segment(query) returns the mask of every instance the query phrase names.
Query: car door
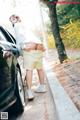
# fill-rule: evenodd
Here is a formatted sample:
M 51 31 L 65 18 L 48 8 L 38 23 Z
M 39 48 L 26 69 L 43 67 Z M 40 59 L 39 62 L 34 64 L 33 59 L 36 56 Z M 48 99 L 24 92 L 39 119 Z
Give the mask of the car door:
M 15 63 L 14 61 L 16 60 L 15 57 L 15 56 L 12 51 L 8 51 L 11 50 L 13 48 L 17 49 L 16 48 L 15 43 L 16 43 L 15 39 L 13 37 L 9 32 L 4 29 L 5 28 L 0 27 L 0 108 L 1 112 L 5 107 L 6 109 L 6 106 L 11 104 L 12 101 L 15 101 L 14 93 L 14 89 L 15 85 L 14 87 L 15 79 L 15 66 L 14 62 Z M 11 42 L 11 46 L 10 44 Z

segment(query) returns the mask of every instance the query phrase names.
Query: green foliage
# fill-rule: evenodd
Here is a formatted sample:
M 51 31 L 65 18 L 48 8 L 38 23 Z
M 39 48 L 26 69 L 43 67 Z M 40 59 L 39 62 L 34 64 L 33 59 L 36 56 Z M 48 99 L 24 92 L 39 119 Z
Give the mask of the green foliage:
M 60 29 L 60 31 L 61 37 L 63 41 L 65 46 L 68 48 L 80 48 L 80 4 L 74 4 L 76 5 L 72 4 L 68 4 L 64 5 L 63 4 L 61 5 L 57 5 L 57 16 Z M 48 40 L 48 47 L 50 48 L 54 48 L 55 46 L 54 38 L 52 34 L 50 22 L 47 26 Z
M 52 33 L 48 34 L 48 47 L 49 49 L 53 49 L 55 46 L 54 38 L 52 34 L 50 34 Z
M 70 19 L 72 19 L 72 20 L 80 18 L 80 4 L 68 4 L 64 5 L 58 5 L 57 8 L 57 13 L 58 21 L 59 25 L 64 25 L 68 23 L 69 23 Z
M 75 49 L 80 48 L 80 19 L 79 19 L 77 20 L 76 20 L 72 22 L 65 25 L 61 26 L 60 31 L 61 37 L 63 41 L 66 48 L 71 48 Z M 48 48 L 52 49 L 53 48 L 55 47 L 55 43 L 54 38 L 51 32 L 49 33 L 48 34 Z
M 61 36 L 66 47 L 71 48 L 80 48 L 80 4 L 68 4 L 64 5 L 57 5 L 57 12 L 58 24 L 59 22 Z
M 73 22 L 63 26 L 61 30 L 60 29 L 61 36 L 66 47 L 71 48 L 80 48 L 80 19 L 78 20 L 77 20 Z

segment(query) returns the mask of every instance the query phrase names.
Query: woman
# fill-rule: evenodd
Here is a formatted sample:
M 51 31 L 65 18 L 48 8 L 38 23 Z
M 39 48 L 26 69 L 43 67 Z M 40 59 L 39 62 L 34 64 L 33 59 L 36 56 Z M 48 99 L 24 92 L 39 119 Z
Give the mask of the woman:
M 23 55 L 24 62 L 24 66 L 26 69 L 26 83 L 27 87 L 28 99 L 30 100 L 34 98 L 34 97 L 33 93 L 31 89 L 32 85 L 32 81 L 33 69 L 36 69 L 38 73 L 40 84 L 36 90 L 35 92 L 39 92 L 42 93 L 46 92 L 45 86 L 44 83 L 45 75 L 44 77 L 43 64 L 42 65 L 43 57 L 43 53 L 45 50 L 43 46 L 42 41 L 35 36 L 34 35 L 31 31 L 28 30 L 24 31 L 24 29 L 21 29 L 21 24 L 20 26 L 21 21 L 20 17 L 15 15 L 12 15 L 10 18 L 10 20 L 13 26 L 15 31 L 15 35 L 17 44 L 22 51 Z

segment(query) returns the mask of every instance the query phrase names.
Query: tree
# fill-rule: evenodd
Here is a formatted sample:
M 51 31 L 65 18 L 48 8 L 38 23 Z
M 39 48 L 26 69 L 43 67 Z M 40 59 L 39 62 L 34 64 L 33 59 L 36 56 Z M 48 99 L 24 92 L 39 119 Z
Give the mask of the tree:
M 80 4 L 78 4 L 79 0 L 77 0 L 77 4 L 76 1 L 70 0 L 71 1 L 67 0 L 65 1 L 70 3 L 68 4 L 61 4 L 57 6 L 57 14 L 58 22 L 60 26 L 63 25 L 70 23 L 70 21 L 74 21 L 75 20 L 80 19 Z M 72 4 L 71 5 L 71 3 L 72 3 Z
M 66 52 L 65 47 L 63 43 L 62 39 L 60 35 L 58 22 L 57 17 L 56 7 L 56 3 L 53 4 L 52 2 L 54 1 L 55 2 L 59 1 L 57 0 L 40 0 L 43 2 L 47 5 L 49 9 L 51 22 L 52 30 L 54 37 L 55 41 L 55 45 L 57 49 L 58 53 L 58 58 L 59 56 L 60 63 L 64 63 L 62 62 L 68 58 Z M 50 3 L 50 1 L 51 1 L 51 2 Z

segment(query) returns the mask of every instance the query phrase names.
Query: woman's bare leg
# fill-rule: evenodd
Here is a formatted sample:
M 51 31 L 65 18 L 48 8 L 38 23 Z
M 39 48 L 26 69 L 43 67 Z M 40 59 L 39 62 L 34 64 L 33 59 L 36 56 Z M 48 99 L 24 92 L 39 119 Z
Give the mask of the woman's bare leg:
M 40 84 L 44 84 L 45 77 L 44 70 L 42 69 L 37 69 L 38 74 L 39 78 L 39 80 Z
M 33 70 L 27 70 L 26 73 L 26 85 L 28 89 L 31 89 L 32 83 L 32 78 Z
M 27 90 L 28 98 L 29 100 L 33 100 L 34 96 L 32 90 L 31 91 L 32 83 L 32 77 L 33 73 L 32 75 L 33 71 L 34 70 L 27 70 L 26 73 L 26 82 Z
M 40 85 L 38 86 L 35 92 L 42 93 L 46 92 L 46 89 L 44 83 L 45 77 L 44 70 L 42 69 L 38 69 L 37 71 L 38 73 Z

